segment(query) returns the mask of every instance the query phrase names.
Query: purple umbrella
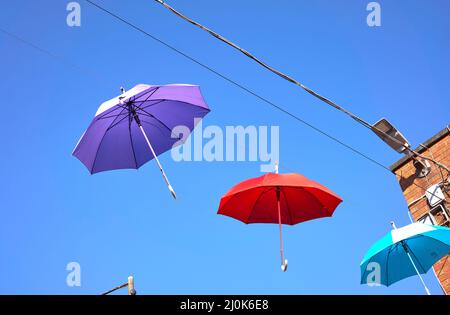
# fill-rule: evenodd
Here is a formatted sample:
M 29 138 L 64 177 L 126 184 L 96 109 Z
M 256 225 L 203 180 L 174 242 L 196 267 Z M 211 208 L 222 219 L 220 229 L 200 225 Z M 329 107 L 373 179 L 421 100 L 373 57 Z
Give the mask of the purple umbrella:
M 169 85 L 151 85 L 139 84 L 127 92 L 122 88 L 121 95 L 103 103 L 98 109 L 92 122 L 79 141 L 72 153 L 87 167 L 91 174 L 103 171 L 118 169 L 137 169 L 148 161 L 154 158 L 171 193 L 175 199 L 176 195 L 157 157 L 160 154 L 181 143 L 188 135 L 179 136 L 172 133 L 173 128 L 177 126 L 186 126 L 191 132 L 198 121 L 210 111 L 201 94 L 199 86 L 179 84 Z

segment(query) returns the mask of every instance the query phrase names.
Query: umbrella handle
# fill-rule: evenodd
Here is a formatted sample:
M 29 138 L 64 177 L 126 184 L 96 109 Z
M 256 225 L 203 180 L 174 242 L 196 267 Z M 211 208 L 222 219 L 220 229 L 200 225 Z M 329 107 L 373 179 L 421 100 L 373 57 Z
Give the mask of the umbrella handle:
M 282 227 L 281 214 L 280 195 L 280 190 L 277 186 L 277 205 L 278 211 L 279 229 L 280 245 L 281 265 L 281 269 L 284 273 L 287 269 L 288 263 L 288 261 L 284 256 L 284 250 L 282 234 Z
M 282 261 L 281 270 L 284 272 L 288 271 L 287 270 L 288 264 L 288 260 L 286 259 L 284 259 L 283 263 Z

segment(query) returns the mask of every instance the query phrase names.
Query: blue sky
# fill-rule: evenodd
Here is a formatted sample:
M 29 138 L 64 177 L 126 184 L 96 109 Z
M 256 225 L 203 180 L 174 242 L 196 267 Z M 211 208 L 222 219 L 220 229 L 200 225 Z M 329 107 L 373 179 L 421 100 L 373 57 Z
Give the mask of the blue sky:
M 2 184 L 0 191 L 0 294 L 97 294 L 126 281 L 127 275 L 134 275 L 138 294 L 424 294 L 418 278 L 409 278 L 390 287 L 368 287 L 359 285 L 359 264 L 368 247 L 389 230 L 389 220 L 395 220 L 398 226 L 409 223 L 406 204 L 395 176 L 272 108 L 81 0 L 81 28 L 66 26 L 66 1 L 17 1 L 1 3 L 0 27 L 59 56 L 54 58 L 0 32 L 0 60 L 3 118 L 0 128 L 2 150 L 0 169 Z M 255 1 L 189 1 L 171 0 L 170 4 L 234 41 L 308 86 L 333 99 L 371 122 L 385 116 L 400 129 L 414 146 L 434 135 L 448 124 L 450 91 L 448 85 L 450 42 L 449 2 L 417 0 L 382 1 L 382 27 L 370 29 L 366 23 L 368 1 Z M 71 153 L 78 139 L 91 120 L 100 103 L 117 95 L 119 86 L 130 88 L 138 83 L 158 84 L 179 83 L 199 84 L 212 111 L 204 120 L 203 125 L 280 125 L 280 155 L 281 165 L 328 186 L 344 199 L 334 216 L 284 228 L 286 255 L 290 263 L 287 273 L 280 272 L 277 225 L 248 225 L 216 214 L 220 196 L 239 181 L 260 175 L 259 162 L 174 162 L 168 152 L 160 158 L 179 196 L 177 201 L 172 200 L 153 161 L 138 170 L 115 171 L 91 175 Z M 102 5 L 160 38 L 388 166 L 400 157 L 366 129 L 292 85 L 261 68 L 222 43 L 179 19 L 152 1 L 140 0 L 130 1 L 96 0 Z M 81 287 L 67 287 L 65 265 L 72 260 L 81 264 Z M 441 292 L 431 271 L 425 278 L 433 294 Z

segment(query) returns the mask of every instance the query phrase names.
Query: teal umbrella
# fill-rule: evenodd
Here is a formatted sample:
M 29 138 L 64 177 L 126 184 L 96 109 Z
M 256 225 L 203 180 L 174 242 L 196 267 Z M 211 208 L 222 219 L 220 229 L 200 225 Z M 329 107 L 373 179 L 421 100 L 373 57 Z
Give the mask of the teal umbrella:
M 430 294 L 421 275 L 426 273 L 438 260 L 450 253 L 450 229 L 445 227 L 416 223 L 397 229 L 392 221 L 393 230 L 378 241 L 371 247 L 365 255 L 360 265 L 361 271 L 361 284 L 381 284 L 387 286 L 403 279 L 414 275 L 418 275 L 427 293 Z

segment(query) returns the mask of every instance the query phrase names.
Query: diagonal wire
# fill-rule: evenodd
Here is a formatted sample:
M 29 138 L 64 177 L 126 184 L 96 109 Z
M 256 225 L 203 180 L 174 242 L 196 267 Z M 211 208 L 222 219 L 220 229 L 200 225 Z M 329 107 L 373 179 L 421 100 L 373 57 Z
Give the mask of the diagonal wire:
M 0 32 L 15 40 L 20 42 L 34 49 L 39 51 L 44 54 L 62 63 L 67 65 L 99 82 L 105 83 L 105 78 L 89 69 L 73 63 L 66 58 L 60 55 L 55 54 L 46 49 L 42 48 L 37 45 L 26 40 L 21 37 L 6 30 L 0 27 Z
M 198 23 L 175 9 L 163 1 L 161 0 L 154 0 L 168 9 L 173 13 L 184 20 L 198 27 L 218 39 L 239 51 L 257 63 L 275 74 L 288 81 L 302 88 L 309 93 L 335 108 L 346 114 L 364 126 L 370 129 L 371 128 L 371 124 L 365 121 L 329 99 L 315 92 L 296 80 L 290 76 L 285 74 L 266 63 L 252 54 L 246 50 L 227 39 L 219 34 L 208 28 Z

